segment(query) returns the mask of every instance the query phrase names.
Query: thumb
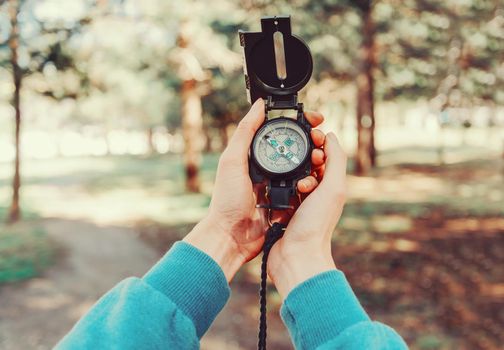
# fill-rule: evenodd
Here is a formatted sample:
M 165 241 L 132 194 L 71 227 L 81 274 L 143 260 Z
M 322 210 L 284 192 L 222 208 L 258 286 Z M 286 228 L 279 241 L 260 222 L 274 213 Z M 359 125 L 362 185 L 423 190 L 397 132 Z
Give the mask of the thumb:
M 228 145 L 229 150 L 234 153 L 238 152 L 240 157 L 247 157 L 249 147 L 256 132 L 263 122 L 265 117 L 265 110 L 263 98 L 259 98 L 252 106 L 250 110 L 240 122 L 237 127 Z

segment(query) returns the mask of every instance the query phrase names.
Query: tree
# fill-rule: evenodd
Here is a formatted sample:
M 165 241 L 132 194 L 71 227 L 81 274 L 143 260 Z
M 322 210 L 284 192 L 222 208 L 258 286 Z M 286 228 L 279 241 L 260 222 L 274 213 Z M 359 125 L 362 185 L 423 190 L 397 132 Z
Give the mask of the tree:
M 355 172 L 360 175 L 368 173 L 371 168 L 375 166 L 376 162 L 376 151 L 374 139 L 375 120 L 374 111 L 374 81 L 375 57 L 375 49 L 374 40 L 375 32 L 372 15 L 373 4 L 371 0 L 362 0 L 354 2 L 362 14 L 362 42 L 359 51 L 359 63 L 360 67 L 356 77 L 357 95 L 356 104 L 357 132 L 358 136 L 355 163 Z
M 234 4 L 225 0 L 214 1 L 210 8 L 205 4 L 192 1 L 183 4 L 178 4 L 169 12 L 177 14 L 175 24 L 178 29 L 178 34 L 175 47 L 169 55 L 169 61 L 175 66 L 180 86 L 182 132 L 184 139 L 184 156 L 186 179 L 186 190 L 193 192 L 200 192 L 199 170 L 202 150 L 205 143 L 205 136 L 203 128 L 203 121 L 202 98 L 205 94 L 209 93 L 212 76 L 212 69 L 217 68 L 224 72 L 230 72 L 236 70 L 241 62 L 240 56 L 228 48 L 225 35 L 213 29 L 211 24 L 232 14 L 236 16 L 241 12 Z
M 341 87 L 352 84 L 355 86 L 355 102 L 357 134 L 357 148 L 355 154 L 355 172 L 361 175 L 365 174 L 376 164 L 376 153 L 374 133 L 375 126 L 374 107 L 375 103 L 374 78 L 376 68 L 375 55 L 375 44 L 376 28 L 373 21 L 373 11 L 375 0 L 360 0 L 356 1 L 342 0 L 323 0 L 319 1 L 273 2 L 266 7 L 273 13 L 290 13 L 295 19 L 292 24 L 299 30 L 299 34 L 308 42 L 314 57 L 314 79 L 320 83 L 328 79 L 338 81 Z M 334 96 L 325 96 L 326 100 L 334 99 Z
M 321 23 L 329 23 L 329 25 L 319 25 L 320 30 L 313 33 L 313 41 L 320 37 L 333 37 L 338 43 L 334 49 L 337 50 L 337 54 L 326 46 L 321 50 L 322 62 L 324 71 L 319 74 L 320 78 L 327 75 L 347 83 L 354 83 L 356 91 L 355 103 L 357 135 L 357 145 L 354 158 L 355 165 L 354 170 L 357 175 L 365 175 L 376 165 L 375 130 L 375 116 L 374 112 L 375 100 L 375 89 L 374 78 L 376 67 L 375 54 L 375 43 L 376 29 L 373 17 L 374 0 L 365 0 L 351 1 L 341 0 L 339 1 L 326 1 L 309 3 L 310 10 L 315 11 L 316 17 Z
M 406 2 L 394 0 L 358 0 L 354 1 L 340 0 L 303 1 L 265 2 L 266 12 L 279 13 L 291 13 L 296 19 L 293 24 L 302 23 L 298 28 L 300 35 L 307 40 L 314 56 L 315 65 L 314 78 L 319 84 L 326 78 L 338 81 L 341 85 L 356 85 L 356 122 L 358 134 L 355 168 L 357 173 L 364 174 L 376 163 L 374 106 L 375 100 L 400 98 L 412 100 L 424 98 L 443 108 L 451 106 L 467 109 L 473 104 L 492 103 L 503 99 L 502 89 L 503 79 L 499 72 L 504 50 L 504 34 L 502 28 L 502 4 L 498 1 L 447 1 L 441 4 L 432 0 L 417 0 Z M 462 120 L 463 125 L 470 125 L 470 122 Z
M 9 13 L 11 28 L 9 37 L 10 59 L 12 72 L 12 76 L 14 88 L 12 103 L 15 111 L 15 136 L 14 140 L 15 146 L 14 175 L 12 185 L 12 200 L 7 219 L 10 224 L 16 222 L 20 219 L 21 215 L 19 199 L 19 194 L 21 185 L 20 170 L 20 144 L 21 118 L 20 95 L 22 80 L 22 73 L 18 61 L 19 36 L 18 15 L 20 11 L 20 0 L 12 0 L 8 2 L 9 8 Z
M 190 26 L 190 22 L 186 22 L 181 23 L 177 43 L 178 53 L 179 57 L 178 64 L 180 68 L 181 87 L 180 91 L 181 107 L 182 133 L 184 140 L 184 158 L 186 178 L 186 189 L 191 192 L 200 192 L 199 168 L 201 161 L 201 152 L 203 148 L 203 116 L 202 109 L 201 94 L 198 88 L 199 82 L 205 81 L 205 74 L 198 59 L 190 52 L 191 41 Z
M 13 92 L 12 103 L 15 113 L 15 124 L 14 144 L 15 148 L 14 165 L 14 173 L 12 185 L 12 199 L 7 218 L 7 222 L 12 223 L 19 221 L 21 217 L 20 197 L 21 181 L 21 151 L 20 146 L 22 126 L 22 89 L 28 84 L 30 75 L 42 79 L 44 68 L 51 64 L 57 70 L 63 70 L 73 67 L 73 61 L 62 49 L 63 45 L 78 26 L 74 28 L 67 23 L 63 26 L 58 27 L 40 20 L 36 17 L 34 9 L 38 3 L 20 0 L 11 0 L 9 1 L 0 1 L 0 6 L 7 7 L 10 26 L 10 30 L 7 42 L 7 50 L 0 51 L 1 59 L 8 55 L 8 60 L 0 61 L 1 65 L 9 66 L 14 88 Z M 19 19 L 22 13 L 27 21 L 31 21 L 32 36 L 26 37 L 21 34 Z M 56 97 L 55 91 L 49 88 L 38 92 L 52 98 Z M 26 59 L 22 64 L 19 58 L 22 50 Z M 4 45 L 0 45 L 0 49 L 3 49 Z

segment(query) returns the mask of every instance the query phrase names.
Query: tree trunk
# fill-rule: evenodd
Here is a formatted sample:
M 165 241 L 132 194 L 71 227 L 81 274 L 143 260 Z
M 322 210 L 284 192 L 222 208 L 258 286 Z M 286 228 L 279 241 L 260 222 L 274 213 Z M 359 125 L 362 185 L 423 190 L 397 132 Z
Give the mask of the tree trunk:
M 212 135 L 210 129 L 210 127 L 206 125 L 203 125 L 204 143 L 204 152 L 207 153 L 211 153 L 213 150 L 212 139 Z
M 228 130 L 227 126 L 223 126 L 219 128 L 219 133 L 221 140 L 221 151 L 222 151 L 227 147 L 229 140 Z
M 376 163 L 376 151 L 374 143 L 374 131 L 375 127 L 374 106 L 374 91 L 373 70 L 375 65 L 374 56 L 374 28 L 372 20 L 372 7 L 369 0 L 369 6 L 362 7 L 363 21 L 363 41 L 359 51 L 360 65 L 360 70 L 357 76 L 356 82 L 357 86 L 357 112 L 356 110 L 358 138 L 357 150 L 355 160 L 355 173 L 361 175 L 366 174 Z
M 21 185 L 20 174 L 20 135 L 21 121 L 20 98 L 20 94 L 22 78 L 22 73 L 18 63 L 19 31 L 17 18 L 19 11 L 19 2 L 15 0 L 10 1 L 9 15 L 10 13 L 11 31 L 9 41 L 9 46 L 11 53 L 12 76 L 14 85 L 13 106 L 15 110 L 15 150 L 14 175 L 12 185 L 13 194 L 12 195 L 12 200 L 7 220 L 10 224 L 16 222 L 21 218 L 21 214 L 19 200 L 19 194 Z
M 204 79 L 204 73 L 196 57 L 192 54 L 189 43 L 190 31 L 190 23 L 184 20 L 180 25 L 180 31 L 177 38 L 177 45 L 181 52 L 185 52 L 184 58 L 180 63 L 180 68 L 182 84 L 181 89 L 181 107 L 182 131 L 184 142 L 184 157 L 186 177 L 186 190 L 190 192 L 200 192 L 200 186 L 199 171 L 201 160 L 201 154 L 204 144 L 204 136 L 202 110 L 201 95 L 197 88 L 198 82 Z M 198 64 L 188 64 L 187 59 L 188 56 L 193 56 L 194 60 Z
M 148 150 L 148 154 L 151 155 L 155 154 L 157 152 L 156 149 L 154 141 L 154 129 L 153 127 L 149 127 L 146 133 Z
M 221 151 L 223 151 L 227 146 L 231 137 L 234 132 L 236 127 L 234 122 L 233 121 L 233 115 L 229 114 L 225 114 L 221 119 L 218 125 L 220 140 L 221 138 Z
M 203 134 L 203 127 L 201 97 L 196 88 L 197 81 L 193 79 L 183 81 L 181 91 L 182 119 L 182 131 L 185 145 L 184 150 L 184 156 L 186 176 L 186 189 L 191 192 L 200 192 L 199 168 L 201 161 L 201 152 L 203 144 L 202 136 Z

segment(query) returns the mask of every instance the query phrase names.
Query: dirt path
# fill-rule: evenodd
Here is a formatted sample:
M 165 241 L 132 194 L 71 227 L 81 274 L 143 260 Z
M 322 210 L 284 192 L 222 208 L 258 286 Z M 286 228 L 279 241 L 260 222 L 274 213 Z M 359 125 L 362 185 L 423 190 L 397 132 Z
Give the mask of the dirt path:
M 41 276 L 27 281 L 0 286 L 0 350 L 50 349 L 68 332 L 75 323 L 94 303 L 103 294 L 124 278 L 131 276 L 141 276 L 159 259 L 164 250 L 156 250 L 137 237 L 138 233 L 132 228 L 116 226 L 99 226 L 89 222 L 73 220 L 48 219 L 41 222 L 51 239 L 59 245 L 63 253 L 56 263 Z M 206 350 L 220 349 L 233 350 L 244 350 L 235 340 L 229 330 L 229 320 L 235 309 L 232 304 L 244 304 L 238 296 L 234 296 L 201 342 L 201 349 Z M 234 328 L 240 327 L 241 323 L 233 319 Z M 255 347 L 255 337 L 252 333 L 251 340 Z
M 121 280 L 129 276 L 141 276 L 158 258 L 159 254 L 138 239 L 134 231 L 124 227 L 104 227 L 81 221 L 59 220 L 48 219 L 42 222 L 50 237 L 62 247 L 63 255 L 56 264 L 39 277 L 26 281 L 0 287 L 0 348 L 12 350 L 23 349 L 50 349 L 72 326 L 81 315 L 105 292 Z

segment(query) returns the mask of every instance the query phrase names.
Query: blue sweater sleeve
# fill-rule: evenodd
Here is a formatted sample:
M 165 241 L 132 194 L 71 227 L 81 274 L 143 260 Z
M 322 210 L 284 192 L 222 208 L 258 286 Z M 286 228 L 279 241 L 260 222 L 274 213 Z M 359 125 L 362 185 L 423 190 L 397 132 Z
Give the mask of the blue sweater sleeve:
M 129 278 L 120 283 L 100 299 L 92 308 L 57 345 L 55 349 L 198 349 L 200 339 L 227 301 L 230 294 L 228 283 L 221 269 L 213 259 L 198 249 L 183 242 L 177 242 L 163 258 L 142 278 Z
M 362 349 L 385 349 L 390 350 L 407 349 L 406 343 L 393 329 L 380 323 L 371 321 L 354 294 L 343 273 L 338 270 L 333 270 L 315 276 L 300 284 L 290 292 L 281 308 L 281 316 L 289 331 L 297 350 Z

